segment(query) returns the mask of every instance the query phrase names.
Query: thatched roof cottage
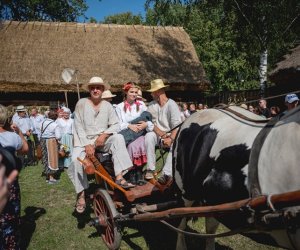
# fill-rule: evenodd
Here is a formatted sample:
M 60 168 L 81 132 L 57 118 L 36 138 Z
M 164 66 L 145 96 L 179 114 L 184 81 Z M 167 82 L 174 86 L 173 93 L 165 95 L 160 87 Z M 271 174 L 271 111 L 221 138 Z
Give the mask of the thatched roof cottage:
M 285 86 L 290 85 L 298 85 L 298 89 L 300 85 L 300 45 L 299 45 L 291 51 L 291 53 L 286 55 L 282 61 L 277 64 L 275 69 L 271 72 L 270 73 L 270 77 L 269 75 L 270 80 L 278 85 L 284 84 Z
M 59 96 L 63 98 L 62 89 L 76 93 L 76 82 L 80 86 L 93 76 L 98 75 L 112 85 L 112 92 L 121 92 L 121 86 L 128 81 L 135 81 L 144 89 L 149 88 L 149 82 L 156 78 L 161 78 L 171 85 L 170 91 L 176 96 L 181 96 L 183 90 L 193 98 L 209 86 L 204 70 L 198 58 L 194 47 L 187 33 L 180 27 L 161 27 L 93 24 L 48 22 L 26 22 L 6 21 L 0 24 L 0 98 L 14 94 L 14 99 L 23 99 L 30 93 L 30 100 L 43 96 L 41 100 L 53 100 Z M 77 71 L 69 85 L 64 84 L 61 75 L 64 68 L 71 68 Z

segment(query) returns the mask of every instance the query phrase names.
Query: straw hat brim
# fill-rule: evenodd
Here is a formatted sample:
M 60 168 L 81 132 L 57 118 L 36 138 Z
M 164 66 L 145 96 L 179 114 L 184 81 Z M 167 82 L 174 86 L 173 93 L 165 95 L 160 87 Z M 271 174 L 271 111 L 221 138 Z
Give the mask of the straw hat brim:
M 93 86 L 100 85 L 104 86 L 104 90 L 108 90 L 110 89 L 110 85 L 107 83 L 86 83 L 82 85 L 82 88 L 87 91 L 89 91 L 89 86 Z
M 160 89 L 169 87 L 169 85 L 165 85 L 163 86 L 159 86 L 152 88 L 148 90 L 145 91 L 149 92 L 154 92 Z
M 112 94 L 114 95 L 104 96 L 102 96 L 102 99 L 106 99 L 115 97 L 117 95 Z

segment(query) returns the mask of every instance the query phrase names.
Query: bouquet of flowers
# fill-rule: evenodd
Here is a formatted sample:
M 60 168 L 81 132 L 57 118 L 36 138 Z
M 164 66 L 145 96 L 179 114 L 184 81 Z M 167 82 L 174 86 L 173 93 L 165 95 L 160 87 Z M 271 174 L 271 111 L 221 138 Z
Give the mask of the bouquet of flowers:
M 70 150 L 68 146 L 64 144 L 60 144 L 58 153 L 60 158 L 68 157 L 70 153 Z

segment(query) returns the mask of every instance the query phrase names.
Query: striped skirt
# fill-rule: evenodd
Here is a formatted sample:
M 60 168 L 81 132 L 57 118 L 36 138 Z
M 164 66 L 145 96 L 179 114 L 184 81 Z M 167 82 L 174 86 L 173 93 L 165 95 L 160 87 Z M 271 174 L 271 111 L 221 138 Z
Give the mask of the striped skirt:
M 51 174 L 51 175 L 56 173 L 57 170 L 59 170 L 58 157 L 58 146 L 57 142 L 55 138 L 48 138 L 50 139 L 41 138 L 40 145 L 41 143 L 42 153 L 42 161 L 44 168 L 44 173 L 47 175 Z

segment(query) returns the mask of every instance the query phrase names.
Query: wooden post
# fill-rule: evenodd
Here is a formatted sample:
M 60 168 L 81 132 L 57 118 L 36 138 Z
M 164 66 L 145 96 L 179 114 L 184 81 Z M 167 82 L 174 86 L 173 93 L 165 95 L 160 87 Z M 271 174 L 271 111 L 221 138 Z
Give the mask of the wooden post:
M 76 78 L 77 92 L 78 96 L 78 100 L 80 100 L 80 96 L 79 85 L 77 78 L 77 74 L 76 76 L 75 74 Z
M 64 91 L 65 97 L 66 105 L 68 108 L 68 102 L 67 91 L 66 90 Z
M 68 106 L 68 99 L 67 92 L 70 90 L 59 90 L 59 92 L 64 92 L 65 100 L 67 108 Z

